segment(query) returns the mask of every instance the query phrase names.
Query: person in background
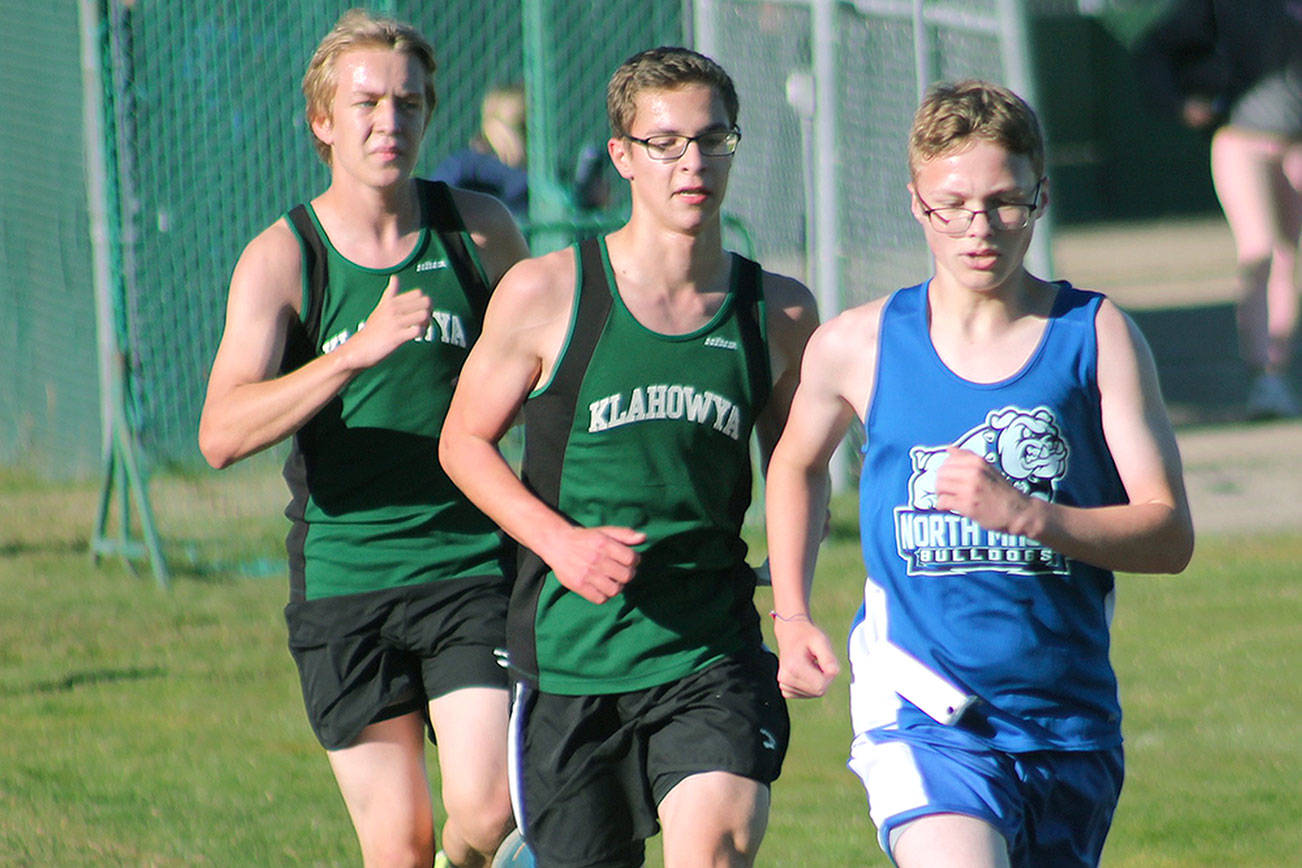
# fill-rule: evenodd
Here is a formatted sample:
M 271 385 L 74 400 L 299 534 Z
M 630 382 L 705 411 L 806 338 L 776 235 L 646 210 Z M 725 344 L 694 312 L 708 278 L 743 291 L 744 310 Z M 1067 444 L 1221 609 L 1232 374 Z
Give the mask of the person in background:
M 1241 288 L 1238 315 L 1242 354 L 1253 373 L 1245 408 L 1250 419 L 1296 416 L 1302 408 L 1288 376 L 1297 337 L 1299 314 L 1298 260 L 1302 236 L 1302 2 L 1298 0 L 1177 0 L 1143 37 L 1136 50 L 1138 69 L 1152 101 L 1173 111 L 1190 127 L 1212 131 L 1211 168 L 1214 186 L 1235 240 Z
M 521 84 L 508 84 L 494 87 L 485 95 L 481 107 L 481 129 L 467 147 L 451 153 L 436 168 L 430 177 L 458 187 L 490 194 L 502 201 L 519 222 L 529 218 L 530 187 L 526 167 L 527 151 L 526 94 Z M 606 205 L 609 192 L 604 173 L 604 158 L 596 148 L 585 147 L 580 153 L 575 170 L 571 205 L 582 211 L 597 209 Z
M 529 180 L 525 169 L 527 136 L 525 91 L 520 84 L 508 84 L 491 88 L 482 100 L 480 130 L 467 147 L 453 152 L 432 172 L 431 177 L 457 187 L 489 194 L 500 200 L 518 220 L 528 217 Z

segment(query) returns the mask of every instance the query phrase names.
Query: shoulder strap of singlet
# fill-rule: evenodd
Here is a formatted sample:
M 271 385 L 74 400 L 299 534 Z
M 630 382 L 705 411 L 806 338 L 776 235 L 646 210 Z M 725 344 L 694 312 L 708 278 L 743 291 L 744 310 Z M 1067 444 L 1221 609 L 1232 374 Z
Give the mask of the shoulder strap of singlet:
M 328 259 L 323 241 L 305 205 L 301 203 L 295 205 L 286 216 L 300 239 L 303 256 L 303 269 L 307 279 L 306 309 L 300 313 L 299 321 L 290 323 L 288 336 L 282 369 L 288 370 L 304 363 L 316 355 L 319 342 L 321 313 L 325 289 L 328 281 Z M 301 345 L 305 339 L 306 346 Z
M 578 308 L 571 337 L 549 388 L 560 394 L 576 394 L 613 303 L 612 292 L 607 280 L 598 238 L 589 238 L 579 242 L 577 255 L 581 278 L 577 301 Z M 768 350 L 762 325 L 765 313 L 762 289 L 762 270 L 758 263 L 738 255 L 738 296 L 735 301 L 738 325 L 746 350 L 749 377 L 756 407 L 762 407 L 767 401 L 772 385 Z
M 571 332 L 546 390 L 524 404 L 525 419 L 530 435 L 525 442 L 525 465 L 528 485 L 547 502 L 554 505 L 559 495 L 561 463 L 551 457 L 562 454 L 575 415 L 579 390 L 613 304 L 613 297 L 607 281 L 598 238 L 587 238 L 578 243 L 575 262 L 581 276 L 576 288 L 576 310 Z
M 572 391 L 575 395 L 587 368 L 613 304 L 613 295 L 607 280 L 599 239 L 589 237 L 578 244 L 578 257 L 582 280 L 578 288 L 577 309 L 573 330 L 563 358 L 554 378 L 563 391 Z
M 424 223 L 438 234 L 454 271 L 476 317 L 482 323 L 491 291 L 490 287 L 471 257 L 464 240 L 465 226 L 457 209 L 450 188 L 445 182 L 417 179 L 422 205 Z
M 559 508 L 563 458 L 576 415 L 579 389 L 613 304 L 613 297 L 606 279 L 599 239 L 589 238 L 576 245 L 575 256 L 580 278 L 576 283 L 575 310 L 572 329 L 549 383 L 543 391 L 525 402 L 523 410 L 528 436 L 524 440 L 523 481 L 530 490 L 553 508 Z M 536 617 L 539 584 L 548 567 L 537 554 L 522 546 L 518 550 L 517 574 L 508 615 L 507 632 L 508 637 L 532 636 Z M 518 642 L 512 646 L 511 665 L 513 670 L 536 682 L 539 670 L 535 650 L 531 642 Z
M 765 311 L 762 284 L 762 269 L 758 263 L 734 253 L 737 258 L 738 273 L 736 312 L 739 330 L 745 347 L 751 391 L 756 412 L 765 406 L 771 392 L 772 382 L 770 359 L 763 326 Z

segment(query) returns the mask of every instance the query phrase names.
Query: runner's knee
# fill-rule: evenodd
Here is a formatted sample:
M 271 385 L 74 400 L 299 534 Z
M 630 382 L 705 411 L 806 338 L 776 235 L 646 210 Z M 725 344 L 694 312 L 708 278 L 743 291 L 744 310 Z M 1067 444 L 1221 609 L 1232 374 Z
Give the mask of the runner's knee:
M 376 824 L 360 833 L 365 866 L 383 866 L 387 868 L 428 868 L 433 862 L 435 852 L 432 820 L 428 823 L 418 822 L 406 829 L 397 829 L 387 824 Z
M 455 824 L 459 834 L 470 847 L 482 853 L 492 853 L 515 826 L 507 787 L 503 784 L 477 796 L 470 797 L 449 795 L 445 787 L 444 802 L 450 823 Z

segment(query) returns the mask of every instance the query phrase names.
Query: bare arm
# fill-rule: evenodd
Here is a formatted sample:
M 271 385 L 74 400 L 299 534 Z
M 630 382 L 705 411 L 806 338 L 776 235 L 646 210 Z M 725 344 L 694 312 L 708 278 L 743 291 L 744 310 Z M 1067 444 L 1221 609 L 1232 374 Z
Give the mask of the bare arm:
M 1182 571 L 1192 556 L 1194 538 L 1177 445 L 1161 396 L 1155 365 L 1145 340 L 1130 320 L 1112 302 L 1104 301 L 1095 323 L 1098 337 L 1098 375 L 1104 434 L 1129 502 L 1123 505 L 1083 508 L 1049 502 L 1017 492 L 984 461 L 971 453 L 953 449 L 938 475 L 938 506 L 972 518 L 987 529 L 1028 536 L 1067 556 L 1108 569 L 1133 572 L 1174 573 Z
M 297 238 L 283 218 L 255 238 L 244 250 L 233 272 L 228 299 L 225 326 L 211 372 L 199 428 L 199 446 L 209 464 L 220 469 L 293 435 L 359 372 L 388 356 L 397 347 L 421 334 L 430 319 L 430 300 L 420 291 L 399 292 L 396 276 L 390 282 L 365 327 L 336 350 L 278 377 L 288 324 L 297 316 L 301 301 L 301 253 Z
M 503 279 L 490 302 L 482 334 L 467 357 L 440 439 L 439 457 L 447 473 L 473 503 L 522 545 L 538 554 L 552 568 L 561 584 L 592 602 L 601 603 L 618 594 L 633 576 L 639 555 L 632 548 L 646 539 L 642 532 L 620 527 L 583 528 L 575 526 L 528 490 L 502 456 L 497 446 L 531 391 L 549 371 L 566 336 L 574 295 L 575 267 L 570 249 L 518 263 Z
M 812 295 L 804 285 L 790 278 L 766 272 L 763 277 L 767 316 L 767 328 L 770 350 L 770 365 L 773 381 L 771 394 L 764 410 L 756 420 L 756 433 L 762 469 L 766 473 L 770 457 L 786 423 L 799 379 L 801 362 L 806 345 L 818 324 L 818 312 Z
M 766 523 L 776 620 L 774 627 L 780 654 L 779 684 L 786 697 L 822 696 L 840 668 L 827 636 L 812 622 L 809 606 L 813 576 L 829 495 L 828 461 L 851 423 L 865 411 L 872 386 L 871 379 L 875 364 L 875 341 L 879 304 L 871 304 L 842 314 L 819 328 L 806 348 L 800 378 L 787 423 L 769 464 L 766 495 Z
M 515 263 L 529 256 L 529 250 L 518 226 L 506 208 L 496 199 L 488 195 L 460 189 L 452 189 L 453 197 L 468 232 L 477 249 L 480 261 L 484 268 L 490 285 L 495 286 Z

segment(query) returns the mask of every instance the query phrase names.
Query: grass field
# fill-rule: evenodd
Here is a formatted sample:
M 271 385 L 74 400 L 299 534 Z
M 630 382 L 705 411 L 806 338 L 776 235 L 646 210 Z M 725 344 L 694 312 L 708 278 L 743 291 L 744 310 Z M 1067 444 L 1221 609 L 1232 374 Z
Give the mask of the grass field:
M 10 477 L 0 483 L 0 865 L 358 865 L 350 824 L 323 756 L 306 726 L 280 613 L 286 594 L 283 570 L 258 580 L 179 566 L 170 592 L 114 561 L 92 568 L 86 542 L 97 492 L 82 486 L 53 487 Z M 1277 866 L 1302 864 L 1302 628 L 1302 529 L 1268 536 L 1203 536 L 1189 572 L 1177 578 L 1121 576 L 1114 651 L 1126 712 L 1128 779 L 1104 861 L 1107 866 Z M 886 866 L 873 840 L 862 791 L 843 763 L 849 735 L 844 676 L 828 699 L 792 705 L 794 737 L 783 776 L 775 786 L 773 813 L 760 865 Z M 815 614 L 842 641 L 860 591 L 861 570 L 850 502 L 838 504 L 833 532 L 820 561 Z M 172 523 L 183 509 L 199 510 L 193 528 L 221 537 L 213 505 L 260 500 L 208 492 L 202 479 L 178 480 L 156 508 Z M 661 862 L 652 841 L 650 866 Z M 267 497 L 283 500 L 273 483 Z

